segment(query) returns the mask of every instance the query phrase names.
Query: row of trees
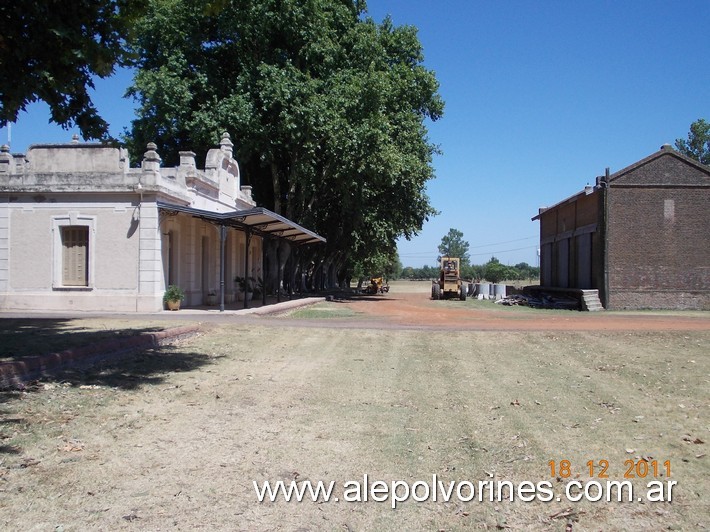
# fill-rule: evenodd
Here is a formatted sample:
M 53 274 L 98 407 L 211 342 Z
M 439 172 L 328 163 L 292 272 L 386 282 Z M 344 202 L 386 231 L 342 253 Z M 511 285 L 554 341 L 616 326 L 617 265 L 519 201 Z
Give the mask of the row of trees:
M 443 256 L 450 257 L 456 257 L 460 259 L 461 277 L 468 280 L 485 280 L 496 283 L 508 280 L 531 280 L 539 278 L 539 268 L 531 266 L 524 262 L 511 266 L 502 264 L 496 257 L 492 257 L 487 263 L 479 265 L 471 265 L 469 254 L 469 244 L 464 238 L 464 233 L 452 227 L 438 245 L 439 256 L 437 258 L 437 263 Z M 426 266 L 420 268 L 406 267 L 402 268 L 401 277 L 405 279 L 438 279 L 440 274 L 440 265 Z
M 441 242 L 438 246 L 438 252 L 437 263 L 443 256 L 460 258 L 461 278 L 471 280 L 486 280 L 494 283 L 509 280 L 539 279 L 539 268 L 531 266 L 524 262 L 518 264 L 514 266 L 508 266 L 501 263 L 496 257 L 492 257 L 487 263 L 479 265 L 471 265 L 469 254 L 469 244 L 464 238 L 463 232 L 451 227 L 447 234 L 443 236 Z M 409 279 L 435 279 L 439 277 L 440 271 L 440 265 L 435 266 L 425 266 L 421 268 L 405 267 L 402 271 L 401 277 Z
M 486 264 L 476 265 L 467 264 L 462 266 L 461 271 L 461 276 L 463 279 L 476 281 L 484 280 L 493 283 L 497 283 L 510 280 L 532 280 L 539 279 L 539 268 L 531 266 L 524 262 L 511 266 L 503 265 L 497 258 L 492 257 Z M 401 278 L 406 279 L 436 279 L 439 277 L 440 267 L 438 266 L 426 266 L 419 268 L 414 268 L 409 266 L 402 268 Z
M 324 260 L 328 286 L 351 278 L 358 270 L 367 271 L 395 258 L 397 238 L 411 238 L 435 212 L 425 192 L 426 182 L 434 177 L 431 161 L 437 148 L 428 142 L 425 120 L 438 120 L 444 111 L 435 74 L 423 67 L 423 52 L 414 27 L 396 27 L 389 18 L 378 24 L 367 16 L 363 2 L 355 0 L 242 0 L 205 2 L 201 0 L 152 0 L 137 27 L 132 50 L 138 58 L 136 78 L 130 92 L 139 102 L 139 115 L 126 139 L 132 156 L 142 154 L 147 142 L 155 142 L 167 165 L 174 162 L 179 150 L 189 148 L 202 157 L 224 130 L 232 133 L 237 159 L 258 203 L 327 237 L 327 244 L 315 261 Z

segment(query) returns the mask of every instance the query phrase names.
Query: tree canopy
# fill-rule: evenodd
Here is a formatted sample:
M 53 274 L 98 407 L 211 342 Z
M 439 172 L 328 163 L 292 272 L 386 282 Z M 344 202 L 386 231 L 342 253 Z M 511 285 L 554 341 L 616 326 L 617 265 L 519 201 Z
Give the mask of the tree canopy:
M 366 16 L 364 2 L 353 0 L 216 0 L 206 4 L 201 0 L 153 0 L 148 3 L 148 14 L 138 26 L 134 52 L 141 58 L 131 93 L 139 103 L 139 113 L 126 140 L 134 158 L 143 152 L 147 142 L 155 142 L 167 163 L 175 162 L 179 150 L 191 149 L 201 155 L 214 146 L 223 130 L 231 132 L 238 161 L 258 203 L 312 228 L 328 239 L 326 257 L 344 276 L 357 263 L 376 255 L 394 256 L 397 237 L 411 238 L 434 211 L 423 189 L 433 174 L 431 161 L 436 149 L 427 139 L 426 121 L 442 117 L 443 105 L 434 74 L 423 66 L 423 52 L 414 27 L 395 27 L 389 18 L 378 24 Z
M 438 246 L 438 250 L 440 255 L 436 260 L 440 260 L 441 256 L 456 257 L 460 258 L 462 268 L 463 267 L 469 265 L 470 259 L 468 253 L 469 247 L 469 243 L 463 239 L 463 232 L 453 228 L 450 228 L 449 232 L 443 237 L 441 242 Z
M 687 140 L 683 139 L 677 139 L 675 145 L 680 152 L 706 165 L 710 165 L 710 123 L 703 119 L 699 119 L 691 124 Z
M 74 0 L 67 2 L 56 0 L 12 0 L 0 4 L 0 127 L 16 121 L 19 112 L 24 111 L 29 103 L 42 100 L 49 105 L 52 121 L 67 128 L 75 124 L 85 138 L 107 138 L 109 125 L 99 116 L 88 90 L 94 88 L 93 77 L 105 78 L 112 74 L 116 65 L 126 64 L 130 58 L 126 53 L 126 40 L 130 33 L 130 27 L 142 9 L 142 3 L 135 0 Z

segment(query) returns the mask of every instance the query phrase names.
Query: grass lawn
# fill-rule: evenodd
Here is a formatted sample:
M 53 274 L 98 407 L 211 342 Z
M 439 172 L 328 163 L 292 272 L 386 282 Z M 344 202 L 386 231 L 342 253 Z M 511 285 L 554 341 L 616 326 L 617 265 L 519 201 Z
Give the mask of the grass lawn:
M 710 526 L 708 507 L 709 478 L 710 332 L 496 332 L 294 328 L 287 317 L 265 326 L 217 324 L 206 334 L 154 352 L 143 353 L 115 366 L 67 374 L 63 380 L 38 384 L 31 392 L 7 392 L 0 396 L 0 528 L 7 530 L 167 529 L 272 530 L 454 530 L 477 529 L 552 530 L 694 530 Z M 344 502 L 346 481 L 363 481 L 366 474 L 371 482 L 431 482 L 434 474 L 441 482 L 549 482 L 555 495 L 550 502 L 440 500 L 393 502 Z M 599 466 L 590 473 L 586 463 L 608 462 L 608 480 L 623 480 L 630 459 L 635 466 L 643 459 L 657 463 L 658 471 L 630 480 L 641 497 L 649 480 L 676 480 L 672 502 L 567 502 L 563 490 L 568 481 L 599 480 Z M 258 502 L 254 486 L 265 481 L 335 482 L 333 493 L 341 502 Z M 317 320 L 335 311 L 311 308 Z M 570 462 L 569 476 L 558 468 L 564 459 Z
M 315 319 L 344 318 L 351 319 L 359 317 L 361 315 L 351 308 L 341 303 L 319 303 L 319 304 L 297 309 L 288 313 L 288 317 L 298 319 Z

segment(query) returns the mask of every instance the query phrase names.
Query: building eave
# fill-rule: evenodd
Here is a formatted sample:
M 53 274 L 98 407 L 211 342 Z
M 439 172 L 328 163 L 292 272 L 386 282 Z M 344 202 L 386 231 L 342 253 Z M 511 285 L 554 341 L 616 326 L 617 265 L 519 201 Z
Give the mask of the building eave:
M 158 201 L 157 204 L 159 209 L 170 211 L 185 213 L 212 223 L 249 231 L 256 235 L 268 238 L 280 238 L 299 245 L 325 243 L 326 239 L 319 235 L 280 215 L 262 207 L 255 207 L 248 209 L 219 213 Z

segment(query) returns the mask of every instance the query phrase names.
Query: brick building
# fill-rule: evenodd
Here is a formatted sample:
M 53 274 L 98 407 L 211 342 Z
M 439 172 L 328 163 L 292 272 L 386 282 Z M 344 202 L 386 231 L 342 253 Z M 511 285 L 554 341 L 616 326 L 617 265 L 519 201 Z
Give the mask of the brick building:
M 597 178 L 595 185 L 548 208 L 541 208 L 539 214 L 532 219 L 540 221 L 541 286 L 565 289 L 597 289 L 603 305 L 608 309 L 710 309 L 710 168 L 673 150 L 671 146 L 665 144 L 659 151 L 616 173 Z

